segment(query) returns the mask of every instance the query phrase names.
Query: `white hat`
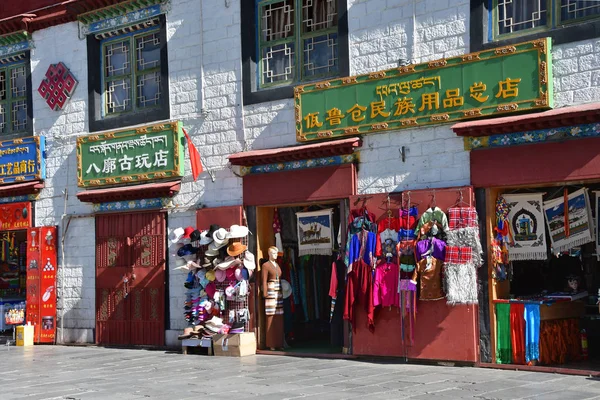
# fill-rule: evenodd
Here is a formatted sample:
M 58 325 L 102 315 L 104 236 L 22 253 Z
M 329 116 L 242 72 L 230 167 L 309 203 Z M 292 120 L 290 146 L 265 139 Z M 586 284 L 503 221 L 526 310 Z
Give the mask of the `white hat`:
M 256 268 L 256 264 L 254 255 L 249 251 L 246 251 L 244 257 L 243 263 L 246 268 L 250 271 L 252 271 Z
M 184 234 L 184 229 L 180 227 L 175 229 L 171 232 L 171 241 L 174 243 L 178 243 L 181 239 L 181 238 Z
M 221 262 L 216 265 L 216 268 L 221 270 L 225 270 L 229 268 L 235 264 L 233 263 L 239 263 L 239 259 L 235 258 L 237 257 L 228 256 Z
M 196 261 L 197 259 L 197 254 L 188 254 L 190 255 L 181 256 L 182 259 L 185 260 L 186 263 L 190 261 Z
M 235 224 L 230 227 L 228 238 L 243 238 L 247 236 L 249 231 L 248 227 L 246 226 L 242 226 Z
M 220 247 L 228 242 L 228 234 L 227 230 L 223 228 L 220 228 L 214 232 L 212 236 L 213 236 L 214 243 Z
M 199 244 L 201 245 L 205 245 L 210 244 L 213 240 L 211 237 L 207 236 L 208 231 L 204 230 L 206 231 L 201 232 L 201 238 Z
M 214 257 L 219 255 L 219 253 L 218 248 L 212 248 L 212 243 L 211 244 L 205 252 L 205 255 L 210 257 Z

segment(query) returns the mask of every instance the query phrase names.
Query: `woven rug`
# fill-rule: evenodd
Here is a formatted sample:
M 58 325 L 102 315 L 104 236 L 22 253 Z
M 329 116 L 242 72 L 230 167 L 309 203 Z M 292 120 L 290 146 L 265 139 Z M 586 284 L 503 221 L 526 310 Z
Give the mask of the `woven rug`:
M 513 240 L 508 247 L 510 261 L 529 260 L 547 260 L 547 252 L 544 223 L 543 208 L 543 193 L 528 193 L 526 194 L 504 194 L 503 196 L 509 207 L 508 221 L 513 234 Z
M 568 205 L 567 209 L 568 219 L 568 230 L 565 223 L 565 204 L 564 197 L 557 198 L 544 203 L 544 210 L 554 253 L 566 251 L 570 249 L 593 241 L 593 230 L 590 204 L 587 189 L 584 188 L 568 195 Z

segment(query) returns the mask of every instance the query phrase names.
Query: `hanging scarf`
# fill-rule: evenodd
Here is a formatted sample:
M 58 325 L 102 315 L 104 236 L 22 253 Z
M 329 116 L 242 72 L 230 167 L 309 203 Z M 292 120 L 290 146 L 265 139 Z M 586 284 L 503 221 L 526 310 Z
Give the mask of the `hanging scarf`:
M 496 362 L 499 364 L 510 364 L 512 361 L 511 334 L 510 323 L 510 304 L 506 303 L 496 303 L 496 319 L 497 325 Z

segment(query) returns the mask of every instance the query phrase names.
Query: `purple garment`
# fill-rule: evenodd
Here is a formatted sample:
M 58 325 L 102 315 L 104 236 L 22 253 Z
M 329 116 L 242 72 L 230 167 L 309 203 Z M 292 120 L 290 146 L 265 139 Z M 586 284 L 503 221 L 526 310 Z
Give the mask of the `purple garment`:
M 408 209 L 404 208 L 399 209 L 399 216 L 401 217 L 414 216 L 418 216 L 418 210 L 416 206 L 413 206 Z
M 445 260 L 446 247 L 446 243 L 443 241 L 434 237 L 435 238 L 420 240 L 416 245 L 416 252 L 417 260 L 422 260 L 425 256 L 430 255 L 439 260 Z

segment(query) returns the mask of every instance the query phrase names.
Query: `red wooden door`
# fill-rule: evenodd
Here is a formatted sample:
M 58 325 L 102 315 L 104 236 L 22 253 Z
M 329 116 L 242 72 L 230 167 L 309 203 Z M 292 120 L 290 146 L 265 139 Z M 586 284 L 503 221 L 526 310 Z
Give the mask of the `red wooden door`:
M 164 337 L 165 235 L 165 218 L 163 212 L 109 215 L 96 216 L 96 342 L 100 344 L 123 345 L 164 345 Z

